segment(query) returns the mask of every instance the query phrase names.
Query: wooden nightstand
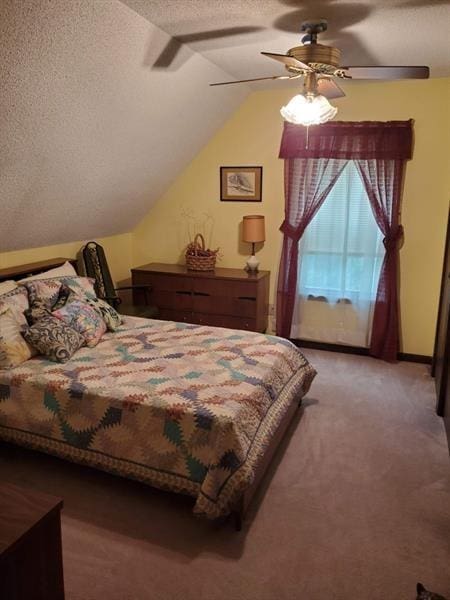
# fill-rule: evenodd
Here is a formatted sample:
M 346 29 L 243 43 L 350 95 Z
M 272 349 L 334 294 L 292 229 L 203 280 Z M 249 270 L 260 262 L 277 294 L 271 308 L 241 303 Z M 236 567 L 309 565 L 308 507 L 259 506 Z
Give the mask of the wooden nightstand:
M 49 496 L 31 490 L 27 490 L 3 482 L 0 486 L 0 598 L 6 600 L 64 600 L 64 592 L 60 518 L 60 513 L 63 503 L 61 499 Z
M 169 320 L 263 332 L 267 329 L 270 271 L 260 271 L 254 274 L 249 274 L 242 269 L 217 268 L 211 272 L 190 271 L 185 266 L 157 263 L 152 263 L 131 270 L 133 284 L 151 284 L 153 288 L 151 300 L 159 309 L 159 318 Z M 143 301 L 135 291 L 134 302 Z

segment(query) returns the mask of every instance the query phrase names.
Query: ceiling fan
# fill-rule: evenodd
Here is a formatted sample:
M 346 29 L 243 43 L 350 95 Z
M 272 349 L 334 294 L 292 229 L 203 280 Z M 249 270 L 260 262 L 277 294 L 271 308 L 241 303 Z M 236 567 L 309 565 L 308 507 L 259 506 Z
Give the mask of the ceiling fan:
M 289 49 L 286 55 L 268 52 L 262 52 L 262 54 L 283 64 L 289 74 L 209 84 L 215 86 L 266 80 L 289 80 L 304 77 L 302 94 L 295 96 L 288 105 L 281 110 L 282 116 L 289 122 L 306 125 L 324 122 L 332 118 L 338 111 L 325 100 L 346 96 L 334 79 L 395 79 L 414 78 L 423 79 L 429 77 L 429 68 L 425 66 L 340 66 L 341 52 L 338 48 L 317 43 L 317 36 L 327 30 L 327 21 L 322 19 L 302 22 L 301 31 L 305 34 L 302 39 L 303 45 Z M 309 114 L 299 116 L 300 109 Z

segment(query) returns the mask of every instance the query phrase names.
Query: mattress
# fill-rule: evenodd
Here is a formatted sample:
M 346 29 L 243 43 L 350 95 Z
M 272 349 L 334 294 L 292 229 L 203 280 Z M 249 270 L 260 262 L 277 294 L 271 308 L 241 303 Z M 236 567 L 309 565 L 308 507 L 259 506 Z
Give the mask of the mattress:
M 40 357 L 32 358 L 14 369 L 0 372 L 0 435 L 1 439 L 144 482 L 160 488 L 190 495 L 195 498 L 194 512 L 213 518 L 226 515 L 253 480 L 257 466 L 283 416 L 293 401 L 301 398 L 308 390 L 316 372 L 297 348 L 287 340 L 258 333 L 182 323 L 126 317 L 121 327 L 114 333 L 107 333 L 95 348 L 82 348 L 66 364 L 57 364 Z

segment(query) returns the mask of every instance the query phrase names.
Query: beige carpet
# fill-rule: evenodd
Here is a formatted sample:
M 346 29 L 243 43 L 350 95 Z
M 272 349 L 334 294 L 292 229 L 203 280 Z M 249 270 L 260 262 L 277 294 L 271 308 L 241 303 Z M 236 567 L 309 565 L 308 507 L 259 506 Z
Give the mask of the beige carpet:
M 189 501 L 131 482 L 20 449 L 0 448 L 0 478 L 64 497 L 63 538 L 66 593 L 67 600 L 203 600 L 329 600 L 414 600 L 416 581 L 421 581 L 428 587 L 450 597 L 450 461 L 442 422 L 434 413 L 434 389 L 426 366 L 407 363 L 389 365 L 369 358 L 307 350 L 307 354 L 319 373 L 272 469 L 258 503 L 240 535 L 230 525 L 215 527 L 191 517 Z

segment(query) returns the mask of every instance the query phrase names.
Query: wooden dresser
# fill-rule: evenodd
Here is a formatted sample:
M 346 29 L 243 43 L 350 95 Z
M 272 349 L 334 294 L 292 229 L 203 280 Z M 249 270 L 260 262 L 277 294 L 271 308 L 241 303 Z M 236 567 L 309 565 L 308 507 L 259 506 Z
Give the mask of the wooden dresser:
M 64 600 L 64 592 L 60 514 L 63 503 L 61 499 L 46 495 L 36 491 L 23 489 L 8 483 L 0 483 L 0 599 L 5 600 Z
M 217 268 L 213 271 L 203 272 L 187 270 L 185 266 L 159 263 L 151 263 L 131 270 L 133 284 L 151 284 L 153 288 L 151 301 L 159 308 L 159 318 L 169 320 L 264 332 L 267 327 L 270 272 L 261 270 L 255 274 L 249 274 L 242 269 Z M 142 302 L 138 291 L 134 291 L 134 302 Z

